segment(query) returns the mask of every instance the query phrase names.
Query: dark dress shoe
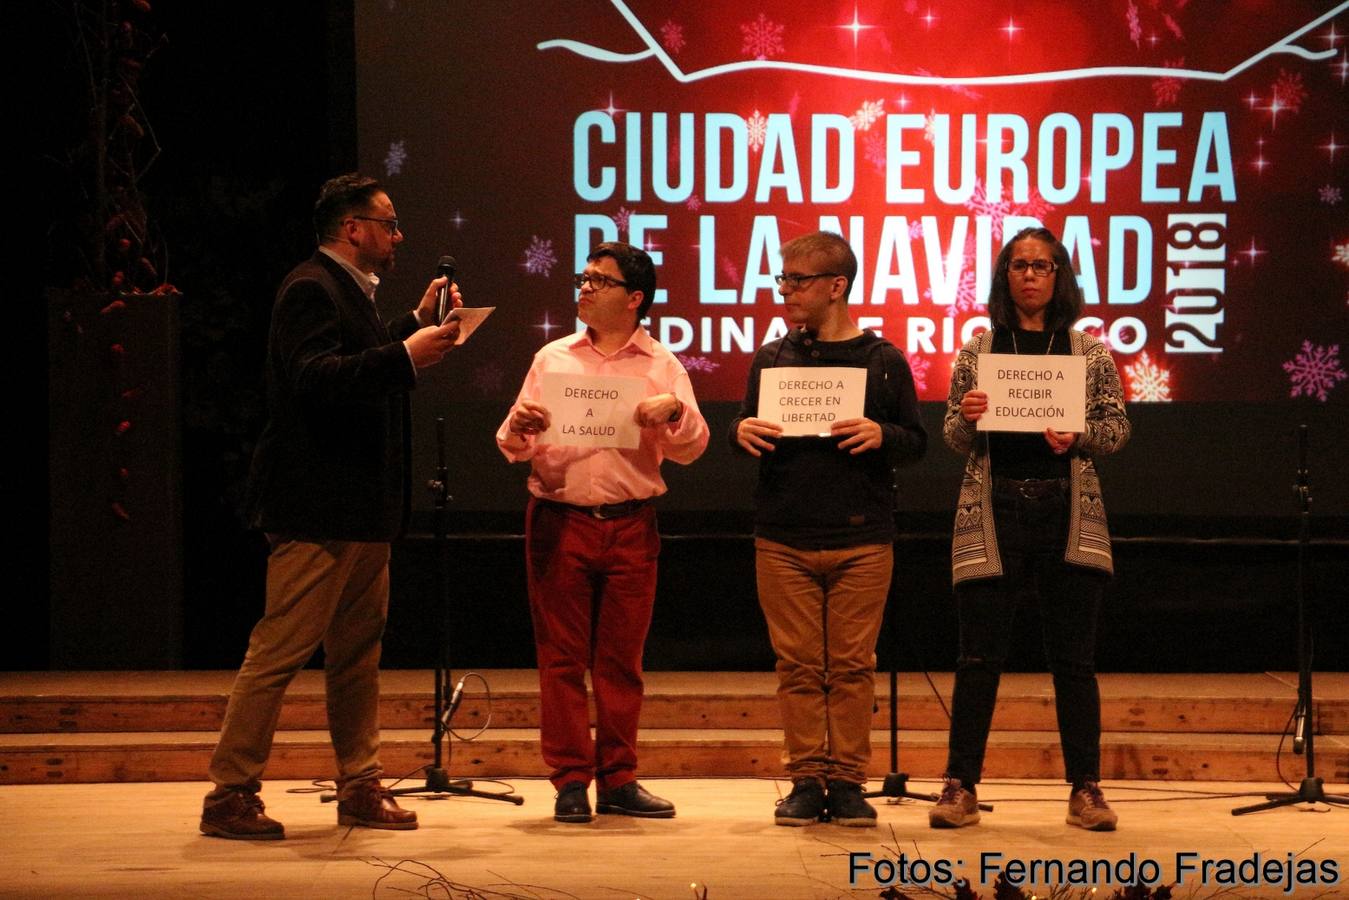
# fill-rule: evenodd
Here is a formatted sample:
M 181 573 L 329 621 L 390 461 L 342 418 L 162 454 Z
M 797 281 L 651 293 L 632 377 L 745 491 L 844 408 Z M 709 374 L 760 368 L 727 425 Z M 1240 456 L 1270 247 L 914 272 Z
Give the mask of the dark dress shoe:
M 587 785 L 582 782 L 574 781 L 564 784 L 557 794 L 555 804 L 554 819 L 559 822 L 568 823 L 588 823 L 593 819 L 587 791 Z
M 347 797 L 338 801 L 338 825 L 366 827 L 389 830 L 415 830 L 418 826 L 416 812 L 400 808 L 389 791 L 381 786 L 378 781 L 365 781 L 352 786 Z
M 199 830 L 206 835 L 239 840 L 279 840 L 284 838 L 284 826 L 264 814 L 265 806 L 256 793 L 246 790 L 228 790 L 222 797 L 208 794 L 203 803 L 203 809 Z
M 675 806 L 669 801 L 652 795 L 637 782 L 633 781 L 614 789 L 599 792 L 597 800 L 597 809 L 600 814 L 614 814 L 653 818 L 671 818 L 675 816 Z

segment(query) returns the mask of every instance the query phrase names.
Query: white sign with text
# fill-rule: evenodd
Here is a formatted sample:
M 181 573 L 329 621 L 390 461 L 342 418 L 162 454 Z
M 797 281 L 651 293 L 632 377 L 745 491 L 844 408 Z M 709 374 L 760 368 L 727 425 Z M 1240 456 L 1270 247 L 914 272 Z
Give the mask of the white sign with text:
M 545 372 L 540 375 L 541 402 L 549 411 L 551 418 L 550 428 L 539 437 L 539 443 L 565 446 L 634 449 L 640 445 L 640 429 L 635 418 L 637 405 L 648 395 L 646 379 L 636 377 L 588 375 L 579 373 Z
M 781 425 L 783 437 L 817 435 L 827 437 L 834 422 L 863 417 L 864 412 L 867 369 L 855 367 L 774 367 L 761 370 L 757 418 Z
M 995 354 L 987 353 L 978 355 L 978 388 L 988 395 L 988 409 L 977 422 L 977 429 L 983 431 L 1043 432 L 1047 427 L 1057 431 L 1079 433 L 1085 431 L 1085 358 L 1080 356 Z

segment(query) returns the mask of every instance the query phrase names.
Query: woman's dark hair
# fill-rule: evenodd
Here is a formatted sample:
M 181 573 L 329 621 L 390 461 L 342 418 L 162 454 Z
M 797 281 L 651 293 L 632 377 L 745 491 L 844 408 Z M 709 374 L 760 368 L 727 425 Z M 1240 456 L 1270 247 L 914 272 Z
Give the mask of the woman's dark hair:
M 1017 243 L 1028 238 L 1038 239 L 1050 246 L 1056 269 L 1054 291 L 1045 313 L 1045 331 L 1058 331 L 1075 323 L 1082 313 L 1083 297 L 1066 248 L 1049 229 L 1041 227 L 1028 227 L 1016 233 L 1003 248 L 995 262 L 988 300 L 988 314 L 993 327 L 1016 328 L 1019 322 L 1009 282 L 1008 265 Z

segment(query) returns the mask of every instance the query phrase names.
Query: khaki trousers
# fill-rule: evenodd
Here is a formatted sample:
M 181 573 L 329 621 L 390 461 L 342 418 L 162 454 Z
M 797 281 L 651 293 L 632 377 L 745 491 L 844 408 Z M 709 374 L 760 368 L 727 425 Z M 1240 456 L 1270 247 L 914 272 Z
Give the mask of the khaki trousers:
M 345 795 L 350 784 L 380 776 L 378 706 L 381 641 L 387 614 L 389 543 L 377 542 L 326 541 L 319 543 L 282 539 L 273 546 L 268 562 L 265 614 L 251 633 L 248 650 L 231 692 L 220 737 L 208 774 L 218 789 L 244 787 L 256 791 L 269 756 L 287 685 L 322 643 L 325 651 L 326 700 L 329 728 L 337 760 L 339 794 Z
M 870 758 L 870 734 L 874 700 L 875 653 L 893 566 L 892 546 L 884 544 L 822 550 L 802 550 L 756 537 L 756 576 L 759 599 L 777 658 L 778 692 L 785 738 L 784 762 L 790 778 L 812 777 L 863 783 Z

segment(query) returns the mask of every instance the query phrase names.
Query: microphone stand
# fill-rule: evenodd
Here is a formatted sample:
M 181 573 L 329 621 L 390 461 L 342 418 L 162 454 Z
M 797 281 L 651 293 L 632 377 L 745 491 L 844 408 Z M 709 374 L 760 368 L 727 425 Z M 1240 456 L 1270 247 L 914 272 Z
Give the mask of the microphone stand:
M 448 473 L 445 443 L 445 421 L 443 417 L 436 417 L 437 464 L 436 476 L 426 484 L 434 499 L 435 519 L 435 544 L 438 562 L 436 580 L 440 604 L 441 632 L 434 675 L 434 693 L 433 762 L 424 768 L 426 779 L 424 787 L 393 788 L 389 793 L 397 796 L 417 794 L 468 796 L 506 801 L 521 806 L 525 800 L 519 795 L 473 789 L 473 781 L 451 779 L 442 763 L 442 744 L 457 706 L 458 695 L 451 700 L 449 688 L 450 676 L 448 652 L 451 631 L 449 614 L 451 597 L 450 556 L 447 535 L 448 504 L 451 499 L 448 490 Z
M 1317 727 L 1314 717 L 1312 678 L 1313 633 L 1306 609 L 1305 585 L 1306 553 L 1310 538 L 1310 509 L 1312 501 L 1309 484 L 1307 461 L 1308 427 L 1304 424 L 1298 426 L 1298 458 L 1297 481 L 1292 489 L 1300 514 L 1298 542 L 1296 586 L 1297 618 L 1297 641 L 1299 665 L 1298 695 L 1294 712 L 1294 753 L 1306 753 L 1306 773 L 1297 791 L 1265 794 L 1268 801 L 1231 810 L 1235 816 L 1296 804 L 1321 802 L 1332 805 L 1349 806 L 1349 795 L 1325 794 L 1322 778 L 1315 775 L 1314 735 Z
M 934 793 L 917 793 L 908 790 L 909 775 L 899 769 L 898 712 L 899 617 L 898 590 L 898 566 L 892 566 L 892 573 L 887 596 L 887 616 L 885 627 L 890 657 L 889 684 L 889 724 L 890 770 L 883 780 L 881 790 L 864 792 L 863 796 L 867 798 L 884 798 L 893 801 L 906 798 L 936 803 L 941 795 Z M 898 536 L 899 496 L 897 472 L 892 469 L 893 514 L 896 520 L 896 532 Z M 991 804 L 979 802 L 979 809 L 986 811 L 994 811 Z

